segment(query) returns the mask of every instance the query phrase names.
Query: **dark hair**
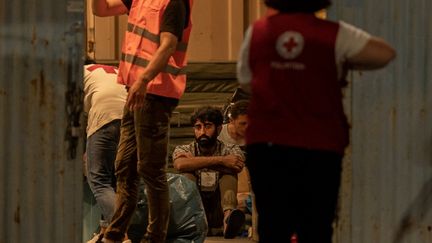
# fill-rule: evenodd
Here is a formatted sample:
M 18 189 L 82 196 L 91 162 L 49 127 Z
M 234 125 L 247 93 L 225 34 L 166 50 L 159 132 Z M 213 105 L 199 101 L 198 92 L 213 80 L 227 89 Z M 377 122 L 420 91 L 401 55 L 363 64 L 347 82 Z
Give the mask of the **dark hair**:
M 230 113 L 230 118 L 235 119 L 240 115 L 244 115 L 247 114 L 248 104 L 249 106 L 249 101 L 247 100 L 240 100 L 236 102 L 231 106 Z
M 281 12 L 288 12 L 292 13 L 294 12 L 313 13 L 325 8 L 331 5 L 331 0 L 264 0 L 265 5 L 280 11 Z
M 92 59 L 88 57 L 84 60 L 84 65 L 95 64 L 97 63 Z
M 196 125 L 194 124 L 199 120 L 202 122 L 208 121 L 213 123 L 217 126 L 215 127 L 222 125 L 223 121 L 223 116 L 221 110 L 215 107 L 209 106 L 205 106 L 197 109 L 192 115 L 190 120 L 192 125 Z

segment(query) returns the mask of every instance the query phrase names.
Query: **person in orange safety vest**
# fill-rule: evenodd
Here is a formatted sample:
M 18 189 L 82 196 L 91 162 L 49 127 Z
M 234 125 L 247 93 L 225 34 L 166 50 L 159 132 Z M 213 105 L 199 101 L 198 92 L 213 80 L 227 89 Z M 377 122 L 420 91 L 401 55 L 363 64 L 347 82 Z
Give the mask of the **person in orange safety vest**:
M 128 24 L 122 48 L 122 54 L 119 67 L 118 82 L 125 85 L 128 91 L 128 95 L 122 119 L 120 141 L 117 154 L 115 173 L 117 178 L 116 209 L 113 218 L 104 235 L 103 242 L 122 242 L 126 231 L 137 204 L 139 179 L 143 178 L 146 188 L 149 214 L 148 225 L 142 242 L 165 242 L 170 211 L 169 192 L 165 171 L 167 150 L 169 121 L 172 113 L 185 90 L 186 82 L 185 67 L 187 63 L 186 52 L 192 26 L 191 19 L 191 11 L 194 0 L 92 0 L 93 14 L 101 17 L 128 14 Z

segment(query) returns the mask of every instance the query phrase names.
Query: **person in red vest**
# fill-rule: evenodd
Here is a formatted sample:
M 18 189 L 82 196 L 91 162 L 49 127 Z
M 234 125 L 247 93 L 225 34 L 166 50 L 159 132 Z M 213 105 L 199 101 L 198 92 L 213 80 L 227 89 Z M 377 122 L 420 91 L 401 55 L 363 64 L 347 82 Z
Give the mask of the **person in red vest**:
M 92 8 L 95 15 L 99 17 L 128 14 L 128 20 L 127 29 L 123 43 L 121 59 L 119 66 L 118 82 L 125 85 L 128 92 L 127 99 L 122 119 L 120 140 L 116 160 L 115 173 L 117 181 L 116 209 L 111 222 L 105 232 L 103 242 L 121 242 L 127 229 L 137 204 L 139 179 L 143 178 L 146 188 L 148 202 L 149 218 L 145 236 L 143 242 L 165 242 L 170 211 L 169 192 L 165 169 L 166 165 L 169 122 L 172 113 L 185 90 L 186 80 L 185 67 L 187 63 L 186 52 L 192 26 L 191 19 L 191 11 L 194 0 L 154 0 L 150 1 L 136 0 L 92 0 Z
M 252 92 L 248 112 L 249 123 L 246 133 L 246 165 L 250 172 L 252 188 L 256 196 L 256 203 L 258 214 L 258 235 L 261 243 L 290 242 L 290 238 L 295 232 L 300 243 L 332 243 L 332 222 L 333 222 L 338 199 L 344 151 L 349 142 L 349 126 L 343 109 L 342 92 L 346 71 L 350 69 L 377 69 L 386 66 L 396 55 L 394 49 L 385 41 L 351 25 L 341 21 L 335 22 L 318 18 L 314 13 L 329 6 L 332 3 L 328 0 L 264 0 L 269 10 L 267 15 L 253 23 L 246 32 L 244 41 L 241 47 L 237 65 L 239 83 L 243 89 Z

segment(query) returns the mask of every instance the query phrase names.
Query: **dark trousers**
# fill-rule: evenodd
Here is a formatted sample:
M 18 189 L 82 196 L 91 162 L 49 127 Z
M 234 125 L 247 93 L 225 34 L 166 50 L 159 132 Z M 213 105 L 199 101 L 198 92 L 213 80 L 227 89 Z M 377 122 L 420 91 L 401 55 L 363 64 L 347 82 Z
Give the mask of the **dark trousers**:
M 252 186 L 255 195 L 258 214 L 258 234 L 260 243 L 290 242 L 291 235 L 295 232 L 298 236 L 298 243 L 332 243 L 332 224 L 335 214 L 340 184 L 342 155 L 333 152 L 310 150 L 285 146 L 262 144 L 248 145 L 246 151 L 246 162 L 250 173 Z
M 120 133 L 120 140 L 115 165 L 115 174 L 117 182 L 116 210 L 112 218 L 112 222 L 106 230 L 105 237 L 112 240 L 121 240 L 126 232 L 136 207 L 138 199 L 138 193 L 139 177 L 143 178 L 146 187 L 149 215 L 148 225 L 146 231 L 146 237 L 153 242 L 164 242 L 166 237 L 170 212 L 169 195 L 169 190 L 166 175 L 166 162 L 169 131 L 169 123 L 172 112 L 178 104 L 178 100 L 147 94 L 144 105 L 140 110 L 134 111 L 130 111 L 125 107 L 121 124 Z

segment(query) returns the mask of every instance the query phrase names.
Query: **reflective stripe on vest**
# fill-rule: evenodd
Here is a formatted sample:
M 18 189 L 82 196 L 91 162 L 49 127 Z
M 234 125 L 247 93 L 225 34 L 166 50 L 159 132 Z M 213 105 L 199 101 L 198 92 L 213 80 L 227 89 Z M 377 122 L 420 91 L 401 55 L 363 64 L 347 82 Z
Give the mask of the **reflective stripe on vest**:
M 147 39 L 159 45 L 160 43 L 160 36 L 152 33 L 145 29 L 135 25 L 131 23 L 128 23 L 127 30 L 128 31 Z M 178 42 L 176 50 L 177 51 L 185 52 L 187 49 L 187 43 L 182 42 Z
M 121 60 L 132 64 L 135 65 L 143 67 L 147 67 L 149 60 L 144 59 L 137 56 L 126 54 L 122 53 L 122 55 Z M 179 75 L 186 74 L 185 68 L 179 68 L 169 65 L 168 65 L 164 68 L 163 72 L 175 75 Z
M 118 82 L 127 86 L 131 86 L 135 81 L 139 79 L 139 75 L 146 69 L 160 45 L 160 26 L 163 19 L 165 9 L 171 0 L 162 0 L 140 1 L 133 1 L 128 18 L 128 23 L 125 37 L 123 41 L 122 53 L 119 68 Z M 147 85 L 147 93 L 152 94 L 179 99 L 184 92 L 186 85 L 186 73 L 185 68 L 187 63 L 186 52 L 192 26 L 191 17 L 189 14 L 188 24 L 187 28 L 183 30 L 183 36 L 181 40 L 178 40 L 175 52 L 170 57 L 167 63 L 161 72 L 154 77 Z M 193 0 L 189 0 L 189 8 L 192 8 Z

